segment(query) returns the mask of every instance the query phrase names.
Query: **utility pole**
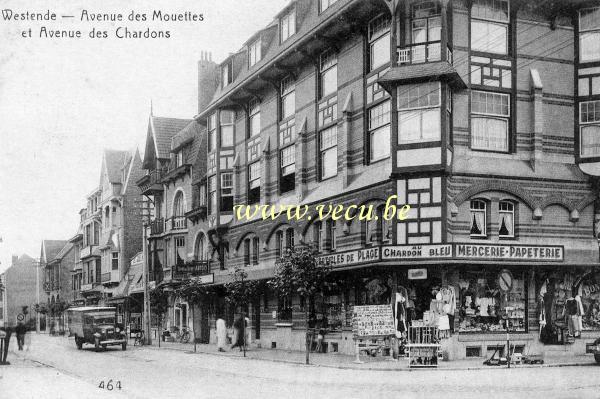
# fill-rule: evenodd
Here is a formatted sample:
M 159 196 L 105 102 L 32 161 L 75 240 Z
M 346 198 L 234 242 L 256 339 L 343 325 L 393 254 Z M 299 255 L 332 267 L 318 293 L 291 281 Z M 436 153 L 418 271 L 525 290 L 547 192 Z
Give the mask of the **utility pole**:
M 147 223 L 143 223 L 143 259 L 144 257 L 143 266 L 144 297 L 143 306 L 143 327 L 146 345 L 151 345 L 150 326 L 150 312 L 149 289 L 148 285 L 149 275 L 148 268 L 149 262 L 148 258 L 147 237 L 147 230 L 148 226 Z

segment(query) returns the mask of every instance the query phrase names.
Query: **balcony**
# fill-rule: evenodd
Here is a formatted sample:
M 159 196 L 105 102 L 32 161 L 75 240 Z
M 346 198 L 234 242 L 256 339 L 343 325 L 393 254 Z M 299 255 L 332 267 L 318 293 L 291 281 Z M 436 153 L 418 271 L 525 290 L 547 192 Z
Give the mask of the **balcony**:
M 99 283 L 95 282 L 94 283 L 84 284 L 81 285 L 80 292 L 85 293 L 83 292 L 87 292 L 94 291 L 97 286 L 98 288 Z
M 80 251 L 80 259 L 82 260 L 89 257 L 95 256 L 99 257 L 99 253 L 97 251 L 95 254 L 95 251 L 97 244 L 93 244 L 95 245 L 90 245 L 83 247 Z
M 415 44 L 402 48 L 398 48 L 398 65 L 415 64 L 430 62 L 442 61 L 441 42 L 431 42 L 433 43 Z M 444 60 L 451 64 L 452 64 L 452 50 L 447 49 Z
M 111 281 L 111 272 L 106 272 L 108 273 L 103 273 L 101 276 L 101 281 L 102 283 L 106 283 Z
M 170 225 L 171 230 L 177 230 L 186 229 L 187 227 L 187 220 L 186 216 L 175 216 L 169 219 Z
M 165 223 L 164 218 L 159 218 L 152 220 L 150 223 L 150 235 L 159 235 L 163 233 L 164 233 L 164 227 Z
M 183 280 L 198 276 L 206 275 L 210 273 L 210 261 L 192 261 L 187 263 L 173 266 L 172 273 L 173 279 Z
M 141 191 L 142 195 L 154 195 L 163 191 L 162 178 L 162 172 L 158 170 L 152 170 L 147 174 L 136 182 Z
M 185 176 L 191 169 L 191 165 L 186 163 L 183 164 L 175 168 L 170 170 L 163 175 L 163 182 L 168 183 L 169 183 L 176 180 L 181 177 Z
M 194 205 L 194 208 L 190 211 L 185 213 L 185 216 L 189 219 L 194 223 L 199 222 L 197 221 L 206 219 L 207 213 L 207 208 L 206 204 L 197 204 L 199 205 Z

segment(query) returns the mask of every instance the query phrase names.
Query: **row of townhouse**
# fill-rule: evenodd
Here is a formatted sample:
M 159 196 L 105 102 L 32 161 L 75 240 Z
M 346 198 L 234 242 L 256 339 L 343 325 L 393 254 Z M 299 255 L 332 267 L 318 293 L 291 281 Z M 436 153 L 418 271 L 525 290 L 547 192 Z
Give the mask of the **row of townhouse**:
M 400 293 L 408 326 L 448 319 L 444 349 L 452 359 L 484 355 L 504 341 L 502 316 L 507 317 L 515 345 L 535 352 L 547 345 L 570 343 L 568 351 L 581 353 L 600 331 L 600 279 L 598 240 L 598 182 L 600 154 L 600 5 L 599 1 L 445 0 L 299 0 L 291 2 L 267 25 L 218 65 L 203 57 L 199 64 L 199 114 L 189 121 L 150 116 L 143 165 L 146 175 L 137 183 L 154 208 L 147 244 L 150 280 L 172 294 L 165 327 L 190 327 L 199 342 L 214 341 L 215 318 L 223 317 L 230 325 L 237 310 L 226 305 L 221 288 L 236 267 L 244 267 L 250 279 L 268 279 L 284 249 L 296 245 L 313 245 L 322 263 L 331 265 L 339 288 L 322 293 L 307 303 L 297 298 L 280 298 L 266 288 L 249 308 L 253 341 L 265 347 L 297 349 L 304 347 L 304 311 L 308 307 L 311 325 L 325 330 L 326 351 L 352 353 L 352 306 L 393 303 Z M 387 200 L 393 195 L 395 204 L 412 206 L 406 220 L 263 220 L 237 220 L 232 212 L 234 204 L 316 204 L 371 205 L 380 217 Z M 191 277 L 216 288 L 213 299 L 193 305 L 173 294 L 176 287 Z M 564 322 L 563 312 L 577 295 L 582 305 L 578 326 Z
M 64 331 L 66 321 L 62 309 L 70 306 L 93 305 L 105 305 L 116 306 L 119 323 L 133 322 L 141 326 L 142 303 L 129 299 L 129 291 L 141 278 L 141 268 L 134 265 L 139 262 L 139 255 L 142 250 L 142 223 L 145 204 L 139 188 L 135 182 L 143 175 L 140 152 L 105 150 L 102 157 L 99 184 L 87 197 L 86 207 L 80 210 L 80 222 L 76 234 L 68 240 L 43 240 L 39 264 L 44 271 L 43 286 L 49 311 L 41 324 L 41 330 Z M 55 304 L 59 304 L 54 312 L 50 310 Z

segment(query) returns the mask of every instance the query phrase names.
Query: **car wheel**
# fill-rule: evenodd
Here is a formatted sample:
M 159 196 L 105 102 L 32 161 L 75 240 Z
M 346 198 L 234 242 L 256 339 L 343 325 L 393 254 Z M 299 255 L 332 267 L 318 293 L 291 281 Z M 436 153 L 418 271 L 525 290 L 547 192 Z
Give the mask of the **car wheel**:
M 97 353 L 100 349 L 100 340 L 97 338 L 95 338 L 95 350 Z
M 126 351 L 127 345 L 125 342 L 123 343 L 122 344 L 122 350 L 125 351 Z

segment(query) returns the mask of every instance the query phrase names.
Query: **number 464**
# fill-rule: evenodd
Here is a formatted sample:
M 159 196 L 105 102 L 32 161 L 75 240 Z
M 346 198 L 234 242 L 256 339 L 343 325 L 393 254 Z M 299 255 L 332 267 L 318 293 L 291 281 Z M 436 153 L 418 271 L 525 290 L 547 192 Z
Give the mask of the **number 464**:
M 121 382 L 119 381 L 115 381 L 113 386 L 113 381 L 114 380 L 110 379 L 106 382 L 106 385 L 104 381 L 101 381 L 98 387 L 98 388 L 103 389 L 107 389 L 105 390 L 111 391 L 116 388 L 120 390 L 121 388 Z

